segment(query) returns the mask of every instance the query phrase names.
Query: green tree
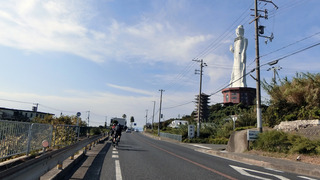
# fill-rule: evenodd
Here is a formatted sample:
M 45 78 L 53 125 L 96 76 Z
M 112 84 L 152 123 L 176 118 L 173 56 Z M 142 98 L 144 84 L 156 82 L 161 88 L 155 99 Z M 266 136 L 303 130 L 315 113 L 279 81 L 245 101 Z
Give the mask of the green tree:
M 134 119 L 133 115 L 132 117 L 131 115 L 130 121 L 131 123 L 135 122 Z
M 287 77 L 282 80 L 281 79 L 279 84 L 275 83 L 268 83 L 263 79 L 262 86 L 270 96 L 270 105 L 265 114 L 264 118 L 267 123 L 271 127 L 285 120 L 289 121 L 293 120 L 304 119 L 316 119 L 320 117 L 320 73 L 313 74 L 309 73 L 296 73 L 296 77 L 295 75 L 290 82 Z

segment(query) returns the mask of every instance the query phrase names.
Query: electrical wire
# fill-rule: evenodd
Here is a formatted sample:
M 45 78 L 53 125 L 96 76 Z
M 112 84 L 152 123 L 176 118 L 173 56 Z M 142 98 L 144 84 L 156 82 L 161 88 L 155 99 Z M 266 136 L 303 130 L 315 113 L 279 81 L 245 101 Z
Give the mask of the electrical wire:
M 320 43 L 316 43 L 314 44 L 309 46 L 301 49 L 294 52 L 281 57 L 276 59 L 260 65 L 259 68 L 260 68 L 274 62 L 278 62 L 284 59 L 294 55 L 302 52 L 315 47 L 319 45 L 320 45 Z M 225 86 L 222 88 L 213 93 L 212 92 L 209 96 L 215 95 L 216 94 L 220 92 L 224 89 L 228 87 L 235 82 L 238 81 L 244 77 L 250 74 L 256 70 L 256 68 L 253 69 L 249 72 L 237 79 L 232 82 L 231 82 L 226 86 Z

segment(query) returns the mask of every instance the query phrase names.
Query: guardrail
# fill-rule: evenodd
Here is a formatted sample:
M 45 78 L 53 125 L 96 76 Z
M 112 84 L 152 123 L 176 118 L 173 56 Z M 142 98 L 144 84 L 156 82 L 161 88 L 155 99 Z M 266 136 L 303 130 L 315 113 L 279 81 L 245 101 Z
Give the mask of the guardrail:
M 75 144 L 65 147 L 61 149 L 46 153 L 36 158 L 29 160 L 24 163 L 18 165 L 6 170 L 0 172 L 0 179 L 5 180 L 13 179 L 18 180 L 31 180 L 38 179 L 44 174 L 53 168 L 58 165 L 58 167 L 62 168 L 62 162 L 69 157 L 72 157 L 76 153 L 83 148 L 83 153 L 86 153 L 87 148 L 93 143 L 98 141 L 103 136 L 96 136 L 78 142 Z
M 163 137 L 165 137 L 176 140 L 180 142 L 182 142 L 182 135 L 172 134 L 168 133 L 164 133 L 160 132 L 160 136 Z

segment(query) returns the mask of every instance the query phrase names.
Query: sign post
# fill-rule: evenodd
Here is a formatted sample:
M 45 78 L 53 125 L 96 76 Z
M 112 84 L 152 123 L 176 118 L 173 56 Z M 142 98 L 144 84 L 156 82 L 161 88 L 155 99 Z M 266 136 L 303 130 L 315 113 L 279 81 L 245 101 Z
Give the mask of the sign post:
M 79 123 L 79 117 L 81 116 L 81 112 L 77 112 L 77 131 L 78 129 L 77 135 L 77 139 L 79 142 L 79 134 L 80 130 Z
M 188 125 L 188 137 L 189 139 L 194 138 L 195 132 L 195 126 L 193 125 Z

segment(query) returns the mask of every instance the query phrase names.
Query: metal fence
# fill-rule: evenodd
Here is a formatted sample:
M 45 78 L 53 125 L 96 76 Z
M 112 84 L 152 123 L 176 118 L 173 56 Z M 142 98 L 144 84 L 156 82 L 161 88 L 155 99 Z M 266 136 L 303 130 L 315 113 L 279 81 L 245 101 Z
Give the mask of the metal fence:
M 77 142 L 79 133 L 78 128 L 80 127 L 73 125 L 56 125 L 53 132 L 53 146 L 64 147 L 70 145 L 71 145 Z
M 163 137 L 165 137 L 176 140 L 180 142 L 182 141 L 182 135 L 172 134 L 168 133 L 164 133 L 160 132 L 160 136 Z
M 21 122 L 12 121 L 0 120 L 0 159 L 6 158 L 15 155 L 24 153 L 28 154 L 32 151 L 39 150 L 43 148 L 42 144 L 45 139 L 50 147 L 51 144 L 53 126 L 52 125 L 46 124 L 31 123 Z

